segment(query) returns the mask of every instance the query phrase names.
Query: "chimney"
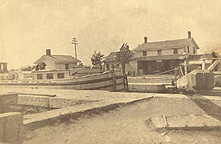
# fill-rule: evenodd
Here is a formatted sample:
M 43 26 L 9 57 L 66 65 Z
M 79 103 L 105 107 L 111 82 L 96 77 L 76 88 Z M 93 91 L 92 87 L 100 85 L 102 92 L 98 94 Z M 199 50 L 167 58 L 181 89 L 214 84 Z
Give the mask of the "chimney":
M 188 31 L 188 38 L 191 38 L 191 31 Z
M 144 37 L 144 43 L 147 43 L 147 37 Z
M 51 49 L 46 49 L 46 54 L 47 56 L 51 56 Z

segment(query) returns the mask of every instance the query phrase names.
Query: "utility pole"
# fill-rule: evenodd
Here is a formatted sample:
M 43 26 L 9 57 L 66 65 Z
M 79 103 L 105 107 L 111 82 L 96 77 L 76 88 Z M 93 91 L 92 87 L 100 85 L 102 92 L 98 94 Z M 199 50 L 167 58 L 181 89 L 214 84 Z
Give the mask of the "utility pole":
M 76 38 L 73 38 L 72 43 L 75 47 L 75 57 L 77 60 L 77 48 L 76 47 L 78 43 L 77 42 Z

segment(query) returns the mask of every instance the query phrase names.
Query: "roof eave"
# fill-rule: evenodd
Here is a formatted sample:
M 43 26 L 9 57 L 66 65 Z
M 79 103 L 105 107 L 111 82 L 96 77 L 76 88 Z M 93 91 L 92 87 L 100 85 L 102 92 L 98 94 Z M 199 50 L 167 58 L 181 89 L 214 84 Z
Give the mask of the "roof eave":
M 68 63 L 71 64 L 69 63 L 74 64 L 80 61 L 55 61 L 56 64 L 63 64 Z
M 199 47 L 193 37 L 192 40 L 194 44 L 195 46 L 196 44 L 197 49 L 201 49 Z

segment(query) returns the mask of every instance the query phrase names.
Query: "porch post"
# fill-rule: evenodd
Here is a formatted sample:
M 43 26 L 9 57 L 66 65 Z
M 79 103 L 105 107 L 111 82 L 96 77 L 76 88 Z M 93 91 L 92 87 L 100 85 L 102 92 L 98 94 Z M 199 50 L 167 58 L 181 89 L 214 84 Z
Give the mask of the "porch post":
M 187 59 L 185 57 L 184 64 L 185 76 L 188 72 L 186 71 L 188 70 L 187 67 Z
M 205 70 L 205 59 L 203 59 L 202 68 L 202 70 Z

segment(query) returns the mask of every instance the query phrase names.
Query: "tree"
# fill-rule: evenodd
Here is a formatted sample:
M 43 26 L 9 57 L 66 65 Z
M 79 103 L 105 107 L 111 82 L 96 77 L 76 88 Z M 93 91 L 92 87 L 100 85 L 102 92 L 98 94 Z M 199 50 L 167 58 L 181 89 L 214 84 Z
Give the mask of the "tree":
M 124 43 L 121 47 L 119 52 L 116 54 L 116 58 L 117 62 L 121 64 L 122 68 L 122 71 L 124 79 L 124 83 L 125 83 L 125 79 L 127 80 L 126 72 L 125 71 L 125 67 L 127 63 L 129 63 L 133 55 L 133 54 L 129 49 L 129 45 L 126 43 Z M 127 91 L 128 89 L 128 84 L 127 86 Z M 125 84 L 124 87 L 125 89 Z
M 37 64 L 38 65 L 33 68 L 33 69 L 38 70 L 42 70 L 46 69 L 46 65 L 45 62 L 41 62 Z
M 102 68 L 102 63 L 104 58 L 104 54 L 101 54 L 99 51 L 98 53 L 95 51 L 91 58 L 92 65 L 95 67 L 97 67 L 98 66 L 101 70 Z

